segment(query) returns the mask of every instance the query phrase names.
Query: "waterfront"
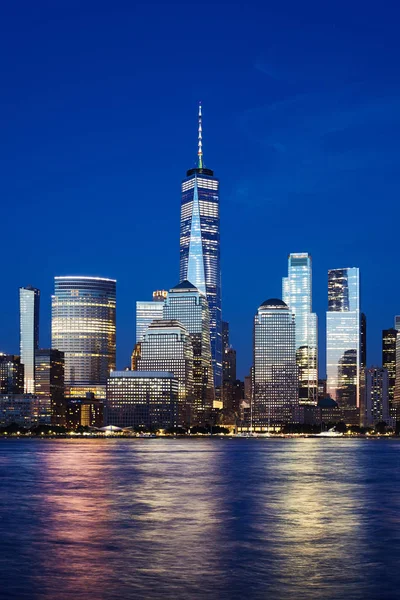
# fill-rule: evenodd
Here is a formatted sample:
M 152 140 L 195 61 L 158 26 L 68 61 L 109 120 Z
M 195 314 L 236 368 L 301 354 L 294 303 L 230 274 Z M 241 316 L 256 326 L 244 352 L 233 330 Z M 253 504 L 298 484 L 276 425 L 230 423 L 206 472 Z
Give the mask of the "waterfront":
M 400 548 L 400 441 L 396 439 L 214 439 L 164 439 L 52 440 L 20 439 L 0 440 L 0 511 L 2 598 L 83 598 L 93 600 L 140 597 L 191 598 L 374 598 L 389 599 L 398 597 Z

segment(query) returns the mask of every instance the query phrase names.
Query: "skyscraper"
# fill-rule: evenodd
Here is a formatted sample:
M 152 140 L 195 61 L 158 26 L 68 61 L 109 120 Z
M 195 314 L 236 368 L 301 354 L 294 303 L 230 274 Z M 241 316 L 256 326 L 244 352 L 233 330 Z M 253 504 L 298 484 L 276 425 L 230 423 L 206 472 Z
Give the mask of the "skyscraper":
M 389 410 L 392 417 L 393 415 L 393 406 L 395 390 L 396 376 L 396 343 L 398 331 L 394 328 L 390 329 L 382 330 L 382 367 L 386 369 L 388 373 L 388 394 Z
M 107 379 L 111 370 L 115 370 L 116 344 L 116 281 L 112 279 L 80 276 L 55 277 L 55 293 L 52 297 L 52 347 L 64 353 L 65 367 L 65 389 L 66 397 L 84 397 L 87 392 L 93 392 L 97 398 L 104 398 Z
M 365 375 L 366 379 L 365 384 L 365 408 L 361 417 L 361 424 L 368 426 L 375 425 L 379 422 L 388 422 L 389 416 L 388 389 L 388 373 L 385 368 L 372 367 L 365 370 Z
M 21 364 L 19 356 L 12 355 L 8 355 L 0 353 L 0 394 L 24 394 L 24 366 Z
M 311 256 L 307 253 L 291 253 L 288 257 L 288 276 L 282 279 L 283 300 L 295 316 L 296 353 L 299 377 L 299 400 L 300 404 L 316 405 L 318 398 L 318 375 L 317 362 L 318 358 L 317 341 L 317 315 L 312 312 L 312 263 Z
M 179 321 L 187 330 L 191 338 L 193 346 L 193 422 L 200 422 L 208 417 L 209 412 L 213 407 L 214 393 L 210 338 L 210 321 L 208 304 L 204 295 L 189 281 L 183 281 L 169 291 L 164 307 L 163 319 Z
M 21 362 L 24 366 L 24 389 L 25 393 L 34 393 L 35 352 L 39 346 L 39 313 L 40 291 L 31 286 L 21 287 L 19 291 L 20 307 L 20 356 Z
M 41 349 L 36 351 L 35 364 L 35 393 L 41 400 L 48 399 L 49 407 L 51 414 L 51 424 L 59 426 L 66 426 L 66 407 L 64 389 L 64 357 L 63 353 L 55 349 Z
M 210 314 L 210 324 L 211 344 L 215 386 L 220 389 L 222 381 L 222 329 L 221 296 L 220 245 L 219 187 L 219 183 L 212 170 L 204 167 L 203 162 L 202 139 L 202 116 L 200 104 L 199 109 L 198 147 L 198 167 L 187 170 L 187 176 L 182 183 L 181 217 L 180 224 L 180 281 L 188 280 L 207 298 Z
M 254 369 L 253 424 L 255 429 L 265 428 L 269 425 L 280 425 L 297 420 L 298 398 L 298 371 L 296 361 L 295 318 L 288 306 L 280 299 L 271 299 L 264 302 L 259 308 L 254 321 Z
M 140 357 L 136 360 L 136 370 L 141 371 L 157 371 L 172 372 L 178 381 L 178 398 L 181 417 L 185 418 L 185 408 L 187 403 L 191 404 L 193 391 L 193 347 L 192 340 L 186 328 L 178 320 L 159 320 L 153 322 L 147 330 L 141 343 Z
M 333 269 L 328 271 L 328 301 L 327 324 L 327 393 L 338 402 L 340 407 L 360 408 L 360 379 L 361 357 L 361 323 L 360 300 L 360 277 L 358 268 Z
M 140 343 L 143 339 L 145 332 L 154 319 L 162 319 L 163 313 L 163 307 L 164 301 L 167 296 L 167 291 L 163 290 L 158 290 L 153 292 L 153 299 L 150 301 L 136 301 L 136 343 Z

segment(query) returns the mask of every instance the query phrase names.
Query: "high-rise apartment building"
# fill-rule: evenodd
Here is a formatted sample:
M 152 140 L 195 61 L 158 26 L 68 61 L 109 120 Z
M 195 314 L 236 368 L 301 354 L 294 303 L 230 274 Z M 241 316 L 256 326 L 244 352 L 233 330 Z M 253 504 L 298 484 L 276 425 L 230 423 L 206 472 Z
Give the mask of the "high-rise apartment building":
M 254 321 L 254 365 L 253 416 L 253 429 L 264 429 L 270 425 L 280 425 L 296 421 L 298 417 L 298 371 L 296 361 L 295 319 L 291 310 L 281 299 L 271 299 L 264 302 L 259 308 Z
M 116 347 L 116 281 L 111 279 L 81 276 L 64 276 L 55 278 L 55 292 L 52 298 L 52 347 L 64 353 L 65 369 L 65 397 L 85 397 L 86 393 L 94 393 L 97 399 L 105 397 L 105 388 L 110 371 L 115 369 Z
M 105 412 L 105 419 L 107 424 L 119 427 L 129 427 L 155 430 L 176 427 L 178 423 L 178 380 L 171 372 L 112 371 L 107 382 L 107 388 Z
M 40 291 L 32 286 L 21 287 L 19 291 L 20 313 L 20 356 L 21 362 L 24 366 L 24 393 L 33 394 L 35 390 L 34 383 L 35 359 L 35 352 L 39 346 L 39 318 L 40 296 Z
M 338 402 L 340 408 L 360 408 L 361 331 L 360 290 L 360 277 L 358 268 L 345 268 L 328 271 L 328 287 L 327 338 L 327 393 Z
M 210 321 L 208 304 L 205 296 L 189 281 L 183 281 L 169 291 L 164 307 L 164 319 L 179 321 L 187 330 L 191 338 L 193 346 L 193 403 L 192 423 L 207 419 L 208 412 L 213 408 L 214 396 L 213 375 L 211 355 L 210 332 Z
M 186 178 L 182 182 L 181 216 L 180 225 L 180 281 L 188 280 L 207 298 L 210 314 L 210 329 L 215 388 L 220 388 L 222 381 L 222 328 L 221 295 L 220 244 L 219 185 L 219 180 L 214 177 L 214 171 L 203 166 L 202 135 L 202 117 L 200 104 L 199 111 L 198 154 L 198 164 L 196 168 L 188 169 Z
M 35 362 L 35 393 L 42 401 L 47 398 L 51 414 L 51 424 L 59 426 L 66 426 L 66 406 L 64 390 L 64 353 L 55 349 L 41 349 L 36 351 Z
M 299 377 L 299 400 L 300 404 L 316 405 L 318 398 L 318 372 L 317 363 L 318 359 L 317 336 L 317 315 L 312 312 L 312 260 L 309 253 L 291 253 L 288 257 L 288 276 L 283 278 L 282 285 L 283 300 L 295 316 L 296 353 Z
M 398 333 L 396 329 L 392 328 L 390 329 L 382 330 L 382 367 L 386 369 L 388 373 L 388 394 L 389 410 L 392 417 L 393 415 L 393 407 L 395 391 L 396 375 L 396 342 Z
M 142 342 L 145 333 L 150 324 L 155 320 L 163 318 L 163 305 L 167 295 L 167 291 L 163 290 L 158 290 L 153 292 L 153 299 L 150 301 L 136 301 L 136 343 Z
M 145 334 L 141 346 L 140 356 L 136 362 L 136 370 L 141 371 L 155 371 L 172 372 L 178 381 L 178 398 L 182 417 L 185 413 L 186 404 L 192 402 L 193 388 L 193 347 L 192 340 L 186 328 L 178 320 L 160 320 L 152 322 Z
M 19 356 L 3 354 L 0 354 L 0 394 L 24 394 L 24 367 L 21 363 Z
M 384 422 L 388 423 L 389 415 L 388 379 L 388 373 L 385 368 L 372 367 L 365 370 L 365 400 L 362 402 L 363 408 L 361 416 L 361 423 L 366 426 L 373 426 L 380 422 Z

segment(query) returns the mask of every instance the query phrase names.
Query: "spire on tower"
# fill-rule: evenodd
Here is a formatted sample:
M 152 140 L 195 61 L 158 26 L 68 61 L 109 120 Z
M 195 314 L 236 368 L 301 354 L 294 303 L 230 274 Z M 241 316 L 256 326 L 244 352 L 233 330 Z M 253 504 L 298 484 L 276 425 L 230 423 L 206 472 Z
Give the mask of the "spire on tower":
M 201 102 L 199 102 L 198 123 L 198 168 L 201 169 L 203 168 L 203 162 L 202 141 L 202 109 Z

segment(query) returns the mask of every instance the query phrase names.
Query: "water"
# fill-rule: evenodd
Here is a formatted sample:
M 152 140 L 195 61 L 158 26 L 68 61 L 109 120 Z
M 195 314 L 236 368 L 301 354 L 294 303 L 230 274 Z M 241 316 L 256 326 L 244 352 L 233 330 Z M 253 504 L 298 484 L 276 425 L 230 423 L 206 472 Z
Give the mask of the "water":
M 262 598 L 275 599 L 398 598 L 400 549 L 400 440 L 285 439 L 119 440 L 27 440 L 0 440 L 0 597 L 10 599 L 67 599 L 104 600 L 132 598 L 210 599 Z

